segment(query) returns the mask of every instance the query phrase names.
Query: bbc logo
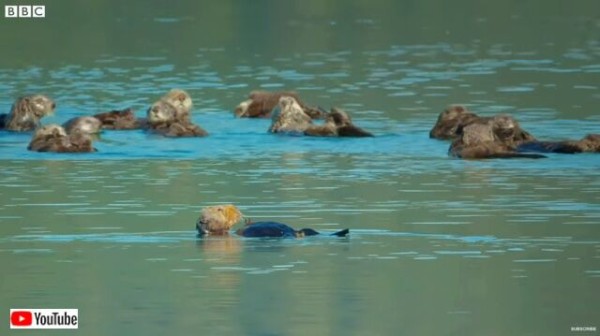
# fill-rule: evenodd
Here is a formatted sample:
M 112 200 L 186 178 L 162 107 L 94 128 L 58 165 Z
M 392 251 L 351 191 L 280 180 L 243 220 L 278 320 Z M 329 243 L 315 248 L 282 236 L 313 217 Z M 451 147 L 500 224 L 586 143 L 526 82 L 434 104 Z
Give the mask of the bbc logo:
M 5 18 L 45 18 L 45 6 L 43 5 L 24 6 L 10 5 L 5 5 Z

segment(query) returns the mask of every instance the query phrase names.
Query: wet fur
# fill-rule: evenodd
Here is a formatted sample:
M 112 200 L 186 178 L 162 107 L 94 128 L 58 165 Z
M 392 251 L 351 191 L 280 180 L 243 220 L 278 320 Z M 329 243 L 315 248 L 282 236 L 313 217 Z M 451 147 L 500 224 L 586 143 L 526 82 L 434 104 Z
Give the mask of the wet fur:
M 46 152 L 73 153 L 90 152 L 94 152 L 97 150 L 93 147 L 91 138 L 89 135 L 78 132 L 71 134 L 67 134 L 63 127 L 55 124 L 51 124 L 37 129 L 32 138 L 28 147 L 29 151 Z

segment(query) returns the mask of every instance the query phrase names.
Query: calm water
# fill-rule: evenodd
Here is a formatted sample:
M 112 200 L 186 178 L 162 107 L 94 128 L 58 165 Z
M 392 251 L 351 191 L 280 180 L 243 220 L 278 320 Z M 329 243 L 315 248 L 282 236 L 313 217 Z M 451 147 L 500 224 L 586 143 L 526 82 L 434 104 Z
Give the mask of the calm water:
M 41 91 L 57 99 L 58 111 L 43 123 L 63 122 L 71 117 L 131 106 L 140 114 L 172 86 L 189 90 L 195 103 L 193 119 L 212 134 L 203 139 L 167 139 L 137 131 L 105 131 L 97 143 L 98 153 L 78 155 L 34 153 L 25 150 L 31 135 L 0 132 L 0 308 L 79 308 L 80 335 L 154 335 L 195 333 L 205 335 L 547 335 L 594 334 L 598 332 L 571 332 L 573 326 L 600 328 L 600 155 L 549 155 L 549 159 L 466 162 L 447 158 L 448 143 L 429 139 L 427 133 L 445 104 L 462 103 L 484 116 L 508 111 L 538 138 L 579 138 L 588 132 L 600 133 L 600 4 L 596 1 L 508 1 L 484 4 L 477 1 L 289 1 L 149 2 L 85 1 L 65 0 L 46 4 L 45 20 L 0 20 L 3 55 L 0 61 L 0 110 L 7 112 L 16 96 Z M 370 139 L 323 139 L 267 135 L 268 120 L 234 120 L 231 110 L 253 89 L 294 89 L 310 103 L 340 106 L 352 114 L 356 123 L 378 135 Z M 233 202 L 254 219 L 278 220 L 327 232 L 349 227 L 352 233 L 347 239 L 257 240 L 234 237 L 195 239 L 194 223 L 202 206 Z

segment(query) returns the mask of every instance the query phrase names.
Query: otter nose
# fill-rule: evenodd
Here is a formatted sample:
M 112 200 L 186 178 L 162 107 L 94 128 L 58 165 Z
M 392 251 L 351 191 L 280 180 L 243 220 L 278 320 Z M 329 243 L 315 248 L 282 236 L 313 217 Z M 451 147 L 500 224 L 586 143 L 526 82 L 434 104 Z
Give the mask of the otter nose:
M 51 105 L 51 108 L 54 109 L 56 108 L 56 103 L 53 102 Z

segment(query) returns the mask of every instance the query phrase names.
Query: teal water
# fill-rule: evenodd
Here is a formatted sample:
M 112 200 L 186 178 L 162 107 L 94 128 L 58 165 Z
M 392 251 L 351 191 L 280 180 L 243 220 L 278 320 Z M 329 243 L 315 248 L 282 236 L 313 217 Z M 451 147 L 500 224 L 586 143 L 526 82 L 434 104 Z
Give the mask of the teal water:
M 47 93 L 58 102 L 57 114 L 42 121 L 61 123 L 72 117 L 132 106 L 141 117 L 147 107 L 170 88 L 181 87 L 190 92 L 194 102 L 193 119 L 211 134 L 203 139 L 168 139 L 136 131 L 105 131 L 96 145 L 98 153 L 75 155 L 27 152 L 30 134 L 0 132 L 0 308 L 79 308 L 80 331 L 84 335 L 194 333 L 215 335 L 555 335 L 596 333 L 570 331 L 577 326 L 598 328 L 600 265 L 600 155 L 551 155 L 545 160 L 463 161 L 447 158 L 448 143 L 429 139 L 427 133 L 446 104 L 460 103 L 485 116 L 503 112 L 514 114 L 525 129 L 542 139 L 580 138 L 587 133 L 599 133 L 600 5 L 593 1 L 508 1 L 495 3 L 426 1 L 306 1 L 134 2 L 65 0 L 46 4 L 45 20 L 0 19 L 0 40 L 5 47 L 0 63 L 0 111 L 8 111 L 15 97 L 30 92 Z M 232 109 L 254 89 L 296 89 L 308 103 L 342 107 L 352 115 L 355 123 L 377 135 L 368 139 L 325 139 L 267 135 L 269 120 L 234 119 Z M 347 226 L 352 231 L 348 239 L 255 240 L 230 237 L 195 238 L 194 223 L 203 206 L 233 202 L 251 219 L 280 221 L 329 233 Z

